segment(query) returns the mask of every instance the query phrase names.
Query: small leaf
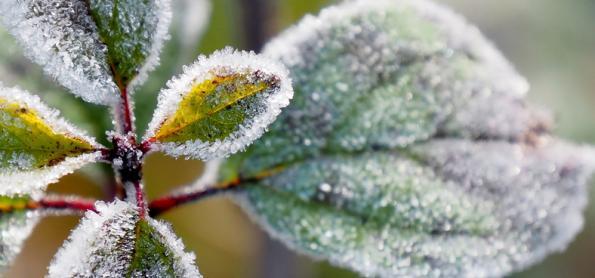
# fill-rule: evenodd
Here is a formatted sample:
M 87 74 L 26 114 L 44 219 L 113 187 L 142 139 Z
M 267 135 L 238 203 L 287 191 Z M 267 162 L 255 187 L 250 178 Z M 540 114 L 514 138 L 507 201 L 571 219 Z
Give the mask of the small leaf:
M 206 160 L 218 157 L 223 157 L 240 150 L 262 135 L 265 129 L 288 103 L 293 94 L 286 70 L 280 65 L 251 53 L 234 51 L 230 49 L 215 53 L 208 58 L 201 56 L 195 64 L 185 69 L 184 74 L 168 83 L 168 88 L 161 92 L 158 106 L 145 138 L 156 142 L 156 147 L 170 155 L 191 157 Z
M 38 98 L 18 89 L 12 89 L 0 88 L 0 195 L 27 194 L 44 189 L 47 184 L 54 182 L 62 176 L 98 159 L 100 154 L 97 150 L 99 145 L 58 117 L 58 113 L 45 106 Z
M 16 256 L 20 251 L 23 243 L 27 239 L 36 223 L 39 219 L 39 214 L 34 211 L 26 211 L 26 209 L 30 200 L 28 197 L 12 197 L 0 196 L 0 275 L 2 275 L 8 268 Z
M 539 261 L 552 252 L 563 250 L 582 227 L 581 214 L 586 202 L 586 184 L 595 167 L 595 150 L 565 143 L 550 136 L 549 115 L 528 105 L 525 99 L 527 83 L 477 30 L 451 11 L 428 1 L 355 0 L 325 9 L 316 17 L 308 16 L 299 24 L 277 37 L 265 47 L 264 55 L 280 60 L 289 69 L 296 94 L 293 100 L 266 134 L 243 153 L 227 161 L 222 173 L 223 178 L 263 179 L 246 187 L 242 203 L 271 234 L 295 250 L 372 277 L 499 277 L 524 268 Z
M 185 253 L 181 241 L 175 237 L 167 225 L 152 219 L 139 219 L 137 209 L 134 205 L 117 200 L 113 203 L 107 204 L 100 202 L 96 204 L 98 213 L 88 212 L 77 228 L 72 233 L 68 240 L 58 252 L 49 268 L 48 277 L 201 277 L 194 263 L 194 255 L 190 253 Z
M 89 9 L 85 0 L 6 0 L 0 2 L 0 14 L 3 23 L 8 29 L 26 49 L 26 54 L 34 61 L 43 66 L 45 73 L 53 77 L 74 94 L 89 102 L 100 104 L 110 104 L 117 101 L 119 94 L 118 89 L 112 77 L 111 70 L 108 64 L 108 51 L 105 45 L 101 42 L 96 25 L 89 14 Z
M 38 65 L 33 63 L 25 58 L 23 51 L 12 36 L 0 25 L 0 80 L 9 86 L 17 85 L 29 91 L 37 92 L 44 91 L 39 95 L 42 100 L 50 106 L 60 110 L 63 117 L 77 126 L 90 132 L 89 133 L 99 140 L 104 139 L 105 131 L 112 128 L 110 113 L 100 106 L 94 105 L 77 98 L 71 98 L 66 90 L 57 85 L 44 76 L 42 68 Z
M 144 1 L 132 0 L 88 0 L 90 12 L 96 24 L 101 41 L 107 45 L 108 62 L 114 72 L 116 82 L 123 87 L 142 83 L 146 79 L 148 72 L 154 68 L 159 62 L 159 53 L 168 34 L 168 30 L 171 19 L 170 0 L 148 0 Z
M 132 86 L 143 82 L 148 72 L 153 69 L 158 62 L 158 55 L 166 38 L 171 17 L 169 0 L 136 1 L 132 0 L 25 0 L 10 0 L 0 2 L 0 14 L 6 27 L 26 49 L 28 56 L 43 67 L 45 72 L 56 79 L 76 95 L 91 103 L 102 104 L 112 104 L 119 100 L 119 90 L 127 87 L 132 92 Z

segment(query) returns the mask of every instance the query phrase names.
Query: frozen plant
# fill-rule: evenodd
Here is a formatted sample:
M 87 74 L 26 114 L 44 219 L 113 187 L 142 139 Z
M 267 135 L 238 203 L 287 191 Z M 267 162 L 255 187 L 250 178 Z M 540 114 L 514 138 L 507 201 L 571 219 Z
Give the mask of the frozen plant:
M 45 105 L 38 97 L 18 88 L 0 88 L 0 272 L 7 268 L 36 222 L 42 217 L 67 213 L 85 214 L 49 267 L 47 277 L 200 277 L 193 253 L 188 253 L 166 223 L 154 219 L 162 213 L 183 204 L 227 193 L 241 204 L 273 236 L 295 250 L 371 277 L 499 277 L 536 263 L 552 252 L 563 250 L 583 226 L 582 211 L 586 203 L 586 185 L 595 165 L 595 153 L 591 147 L 574 145 L 552 136 L 549 112 L 531 106 L 525 100 L 528 84 L 474 26 L 446 8 L 425 0 L 366 0 L 346 1 L 309 16 L 268 43 L 261 54 L 225 49 L 197 59 L 159 93 L 157 107 L 144 137 L 136 137 L 132 96 L 156 65 L 172 18 L 169 0 L 5 0 L 0 3 L 1 22 L 25 49 L 25 54 L 55 80 L 85 101 L 111 108 L 115 130 L 107 133 L 111 146 L 105 146 L 61 118 L 58 112 Z M 141 168 L 147 153 L 158 151 L 176 157 L 209 161 L 204 176 L 193 184 L 154 200 L 145 200 Z M 45 194 L 46 187 L 63 176 L 93 162 L 110 164 L 114 170 L 114 195 L 103 201 Z M 186 36 L 196 38 L 200 32 L 184 32 Z

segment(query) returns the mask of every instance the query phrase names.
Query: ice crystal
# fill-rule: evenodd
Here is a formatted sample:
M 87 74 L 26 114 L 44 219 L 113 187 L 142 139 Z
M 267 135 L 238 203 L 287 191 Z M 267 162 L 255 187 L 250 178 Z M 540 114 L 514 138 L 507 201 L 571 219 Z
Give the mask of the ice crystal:
M 168 249 L 167 257 L 173 260 L 173 270 L 174 274 L 172 277 L 202 278 L 202 276 L 195 265 L 195 255 L 192 253 L 188 253 L 184 251 L 184 245 L 180 239 L 174 234 L 169 225 L 161 221 L 157 221 L 149 218 L 149 225 L 156 231 L 155 236 L 159 237 L 159 241 Z M 138 269 L 137 272 L 132 274 L 132 277 L 163 277 L 164 269 L 170 266 L 166 265 L 154 264 L 147 267 Z
M 42 168 L 22 170 L 12 169 L 0 169 L 0 181 L 3 183 L 0 186 L 0 195 L 7 195 L 9 196 L 18 194 L 29 193 L 37 195 L 46 188 L 49 184 L 56 183 L 60 178 L 73 172 L 90 163 L 95 162 L 98 160 L 101 154 L 98 152 L 95 153 L 83 154 L 79 156 L 66 158 L 61 162 L 55 165 L 42 167 Z
M 122 201 L 115 201 L 112 205 L 99 202 L 95 205 L 99 213 L 87 212 L 79 225 L 71 234 L 68 240 L 55 256 L 49 268 L 48 277 L 120 277 L 127 272 L 130 260 L 134 254 L 135 230 L 139 217 L 135 206 Z
M 48 277 L 201 277 L 194 265 L 194 255 L 183 252 L 183 245 L 164 224 L 150 219 L 146 222 L 140 219 L 137 211 L 137 207 L 129 203 L 117 200 L 109 205 L 98 201 L 96 205 L 98 212 L 87 212 L 85 217 L 71 235 L 66 243 L 58 252 L 49 268 Z
M 0 83 L 0 143 L 0 180 L 2 184 L 0 190 L 0 195 L 29 194 L 34 191 L 41 191 L 50 183 L 56 182 L 59 178 L 99 158 L 100 154 L 94 150 L 100 147 L 95 141 L 60 118 L 58 112 L 49 108 L 42 103 L 39 98 L 17 88 L 3 88 Z M 36 140 L 30 140 L 32 135 Z
M 145 138 L 149 139 L 153 138 L 157 140 L 156 148 L 172 156 L 183 156 L 206 160 L 227 156 L 242 149 L 262 135 L 265 129 L 277 116 L 283 107 L 287 106 L 293 94 L 290 80 L 286 69 L 277 63 L 248 52 L 240 52 L 227 48 L 208 57 L 202 56 L 192 65 L 185 68 L 182 75 L 168 82 L 168 87 L 160 92 L 158 105 Z
M 95 23 L 90 16 L 86 1 L 80 0 L 67 1 L 61 0 L 7 0 L 0 2 L 0 14 L 3 23 L 8 29 L 26 49 L 26 54 L 33 60 L 43 66 L 45 72 L 77 95 L 87 101 L 100 104 L 112 104 L 118 99 L 118 90 L 113 80 L 110 69 L 107 63 L 107 48 L 100 40 Z
M 350 1 L 325 9 L 317 17 L 309 16 L 267 45 L 264 54 L 281 61 L 289 69 L 296 94 L 293 100 L 266 134 L 243 154 L 230 159 L 223 168 L 223 177 L 232 172 L 245 178 L 272 175 L 250 186 L 241 197 L 242 203 L 271 234 L 297 251 L 352 269 L 366 276 L 396 277 L 497 277 L 519 270 L 538 261 L 551 252 L 563 250 L 581 228 L 587 181 L 595 167 L 595 150 L 562 142 L 550 136 L 551 119 L 547 112 L 531 107 L 524 99 L 528 89 L 526 82 L 476 28 L 448 9 L 427 1 L 411 0 Z

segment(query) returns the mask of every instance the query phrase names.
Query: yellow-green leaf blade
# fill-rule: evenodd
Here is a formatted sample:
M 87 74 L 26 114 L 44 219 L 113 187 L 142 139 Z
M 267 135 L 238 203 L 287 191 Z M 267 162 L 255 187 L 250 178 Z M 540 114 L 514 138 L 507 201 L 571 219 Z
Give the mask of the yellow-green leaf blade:
M 30 194 L 34 191 L 43 189 L 46 185 L 57 180 L 61 176 L 71 172 L 89 162 L 95 161 L 98 157 L 98 144 L 75 129 L 58 117 L 58 113 L 45 106 L 38 98 L 18 89 L 0 89 L 0 194 L 6 195 L 23 194 Z
M 261 135 L 265 129 L 288 103 L 293 94 L 286 70 L 280 65 L 252 53 L 238 52 L 227 49 L 208 57 L 200 57 L 196 63 L 186 69 L 184 74 L 170 82 L 167 89 L 163 90 L 160 96 L 157 110 L 145 138 L 156 142 L 157 147 L 170 155 L 204 159 L 226 156 L 243 148 Z
M 158 140 L 164 142 L 186 141 L 198 138 L 205 141 L 212 141 L 223 139 L 233 131 L 235 127 L 245 120 L 246 115 L 242 110 L 241 102 L 246 101 L 253 96 L 271 89 L 279 88 L 279 79 L 273 76 L 266 78 L 259 78 L 258 73 L 235 73 L 223 76 L 217 75 L 217 69 L 211 72 L 214 77 L 193 85 L 189 93 L 183 98 L 175 115 L 164 123 L 154 137 Z

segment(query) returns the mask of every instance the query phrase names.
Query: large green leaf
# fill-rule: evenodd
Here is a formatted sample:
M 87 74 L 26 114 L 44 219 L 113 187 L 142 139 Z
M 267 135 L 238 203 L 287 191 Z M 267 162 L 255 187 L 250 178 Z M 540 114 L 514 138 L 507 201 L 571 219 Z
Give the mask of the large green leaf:
M 31 212 L 26 210 L 30 201 L 29 197 L 10 197 L 0 196 L 0 275 L 7 270 L 13 260 L 20 251 L 23 243 L 27 237 L 28 237 L 38 220 L 39 216 L 38 212 Z
M 73 171 L 90 162 L 96 161 L 100 157 L 99 145 L 58 117 L 58 113 L 45 106 L 38 98 L 18 89 L 0 88 L 0 195 L 25 194 L 44 189 L 47 184 L 54 182 L 60 177 Z
M 316 17 L 308 17 L 276 38 L 265 47 L 264 55 L 281 60 L 290 71 L 295 93 L 293 101 L 265 135 L 245 152 L 228 161 L 224 171 L 246 179 L 271 172 L 275 174 L 246 188 L 242 202 L 272 234 L 296 250 L 370 276 L 440 277 L 501 276 L 535 263 L 551 252 L 563 249 L 580 229 L 588 179 L 593 170 L 593 150 L 561 142 L 548 135 L 550 124 L 548 114 L 533 108 L 525 102 L 526 83 L 502 56 L 475 28 L 447 9 L 427 1 L 347 1 L 324 10 Z
M 206 160 L 211 158 L 226 156 L 243 148 L 261 135 L 265 129 L 288 103 L 293 93 L 285 68 L 269 60 L 248 52 L 237 52 L 227 48 L 208 57 L 201 56 L 195 64 L 185 69 L 185 73 L 169 82 L 167 88 L 160 93 L 158 106 L 145 138 L 154 143 L 154 147 L 174 156 L 184 156 Z
M 66 243 L 58 252 L 49 268 L 48 277 L 193 277 L 201 277 L 194 263 L 194 255 L 190 253 L 185 253 L 181 241 L 177 239 L 166 224 L 150 219 L 141 219 L 134 205 L 120 201 L 108 204 L 100 203 L 95 204 L 99 213 L 88 212 L 77 228 L 73 232 Z

